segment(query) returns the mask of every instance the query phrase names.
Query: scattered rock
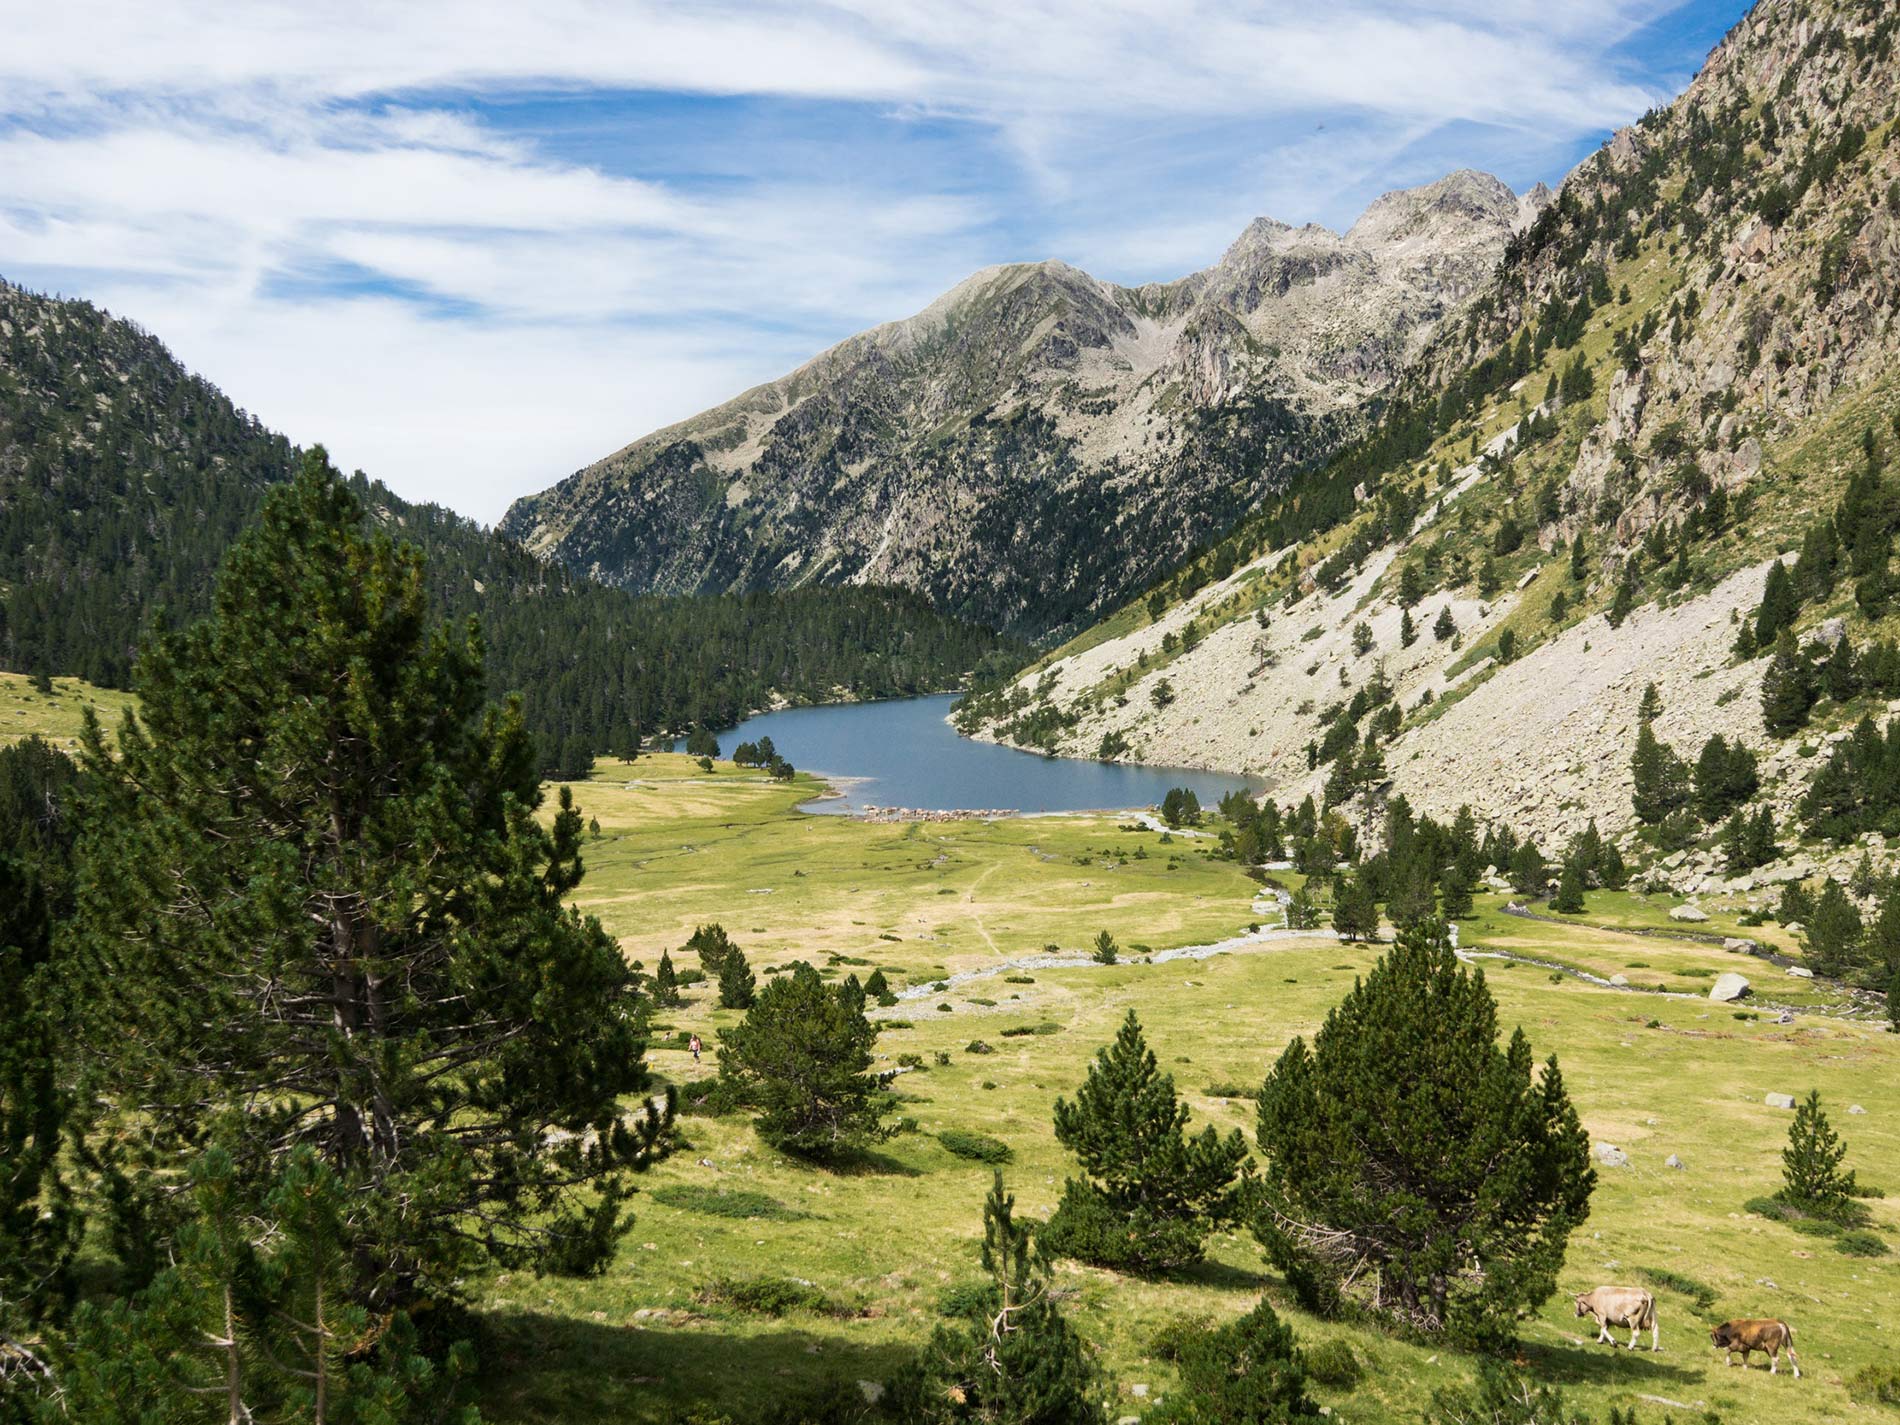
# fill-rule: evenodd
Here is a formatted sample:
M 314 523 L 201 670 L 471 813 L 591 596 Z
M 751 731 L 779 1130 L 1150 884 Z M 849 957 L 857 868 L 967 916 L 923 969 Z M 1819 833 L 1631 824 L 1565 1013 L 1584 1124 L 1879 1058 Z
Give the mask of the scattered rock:
M 1750 984 L 1746 977 L 1734 972 L 1726 972 L 1717 977 L 1709 992 L 1709 999 L 1716 1002 L 1728 1002 L 1736 1000 L 1750 993 Z
M 1627 987 L 1630 983 L 1626 975 L 1621 973 L 1611 974 L 1608 980 L 1609 984 L 1616 987 Z
M 1734 937 L 1724 938 L 1723 945 L 1724 950 L 1734 953 L 1752 953 L 1756 947 L 1755 942 L 1749 939 Z
M 1699 908 L 1692 904 L 1686 903 L 1672 908 L 1669 913 L 1670 918 L 1675 921 L 1696 923 L 1708 921 L 1708 915 Z
M 1629 1162 L 1628 1154 L 1611 1143 L 1596 1143 L 1593 1148 L 1593 1154 L 1599 1163 L 1608 1168 L 1617 1168 L 1627 1166 Z
M 1792 1094 L 1771 1092 L 1765 1095 L 1764 1100 L 1766 1106 L 1779 1109 L 1790 1110 L 1795 1107 L 1795 1100 Z
M 866 1379 L 860 1379 L 857 1384 L 863 1398 L 867 1404 L 877 1404 L 882 1398 L 885 1392 L 885 1387 L 882 1382 Z
M 1685 1166 L 1679 1156 L 1673 1153 L 1666 1158 L 1665 1166 L 1671 1169 L 1679 1170 L 1683 1170 Z
M 1131 1395 L 1137 1398 L 1146 1398 L 1149 1391 L 1149 1386 L 1145 1383 L 1135 1383 L 1129 1387 Z
M 1851 1115 L 1862 1115 L 1867 1112 L 1863 1106 L 1856 1103 L 1850 1106 L 1847 1112 Z

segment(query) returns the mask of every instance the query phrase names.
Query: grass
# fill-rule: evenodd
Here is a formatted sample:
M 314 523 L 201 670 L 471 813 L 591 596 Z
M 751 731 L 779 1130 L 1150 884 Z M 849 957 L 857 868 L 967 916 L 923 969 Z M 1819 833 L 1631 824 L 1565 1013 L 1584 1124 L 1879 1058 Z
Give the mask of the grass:
M 36 692 L 28 675 L 0 671 L 0 744 L 12 743 L 37 734 L 68 753 L 77 752 L 85 708 L 92 707 L 107 728 L 115 726 L 122 712 L 137 702 L 130 693 L 96 687 L 77 678 L 57 677 L 51 680 L 54 692 L 49 696 Z
M 974 1134 L 1009 1145 L 1006 1179 L 1023 1216 L 1047 1217 L 1074 1165 L 1052 1138 L 1051 1111 L 1133 1007 L 1199 1128 L 1252 1132 L 1254 1104 L 1227 1091 L 1257 1083 L 1294 1034 L 1310 1036 L 1379 951 L 1316 937 L 1203 960 L 1042 969 L 998 1008 L 905 1003 L 913 1028 L 881 1037 L 880 1067 L 913 1052 L 933 1067 L 898 1080 L 920 1131 L 897 1136 L 847 1173 L 805 1167 L 763 1146 L 744 1115 L 687 1120 L 690 1143 L 643 1180 L 632 1233 L 604 1275 L 584 1282 L 497 1272 L 479 1283 L 485 1319 L 483 1417 L 496 1422 L 674 1421 L 692 1410 L 736 1417 L 825 1380 L 883 1379 L 930 1333 L 943 1297 L 977 1280 L 981 1207 L 991 1168 L 946 1152 L 946 1135 Z M 1789 1113 L 1764 1106 L 1764 1092 L 1819 1089 L 1863 1179 L 1900 1181 L 1900 1037 L 1819 1012 L 1745 1025 L 1705 1000 L 1621 993 L 1488 961 L 1502 1031 L 1522 1025 L 1539 1057 L 1556 1052 L 1588 1135 L 1627 1151 L 1629 1167 L 1601 1169 L 1589 1220 L 1573 1238 L 1556 1295 L 1521 1329 L 1525 1367 L 1600 1419 L 1610 1408 L 1807 1425 L 1853 1417 L 1892 1359 L 1891 1322 L 1900 1303 L 1900 1259 L 1856 1256 L 1748 1212 L 1744 1203 L 1777 1190 Z M 730 772 L 684 775 L 684 759 L 647 759 L 577 790 L 605 834 L 590 846 L 585 902 L 609 914 L 632 955 L 679 941 L 696 916 L 767 931 L 742 940 L 757 964 L 858 952 L 917 982 L 1057 941 L 1080 955 L 1098 928 L 1159 947 L 1228 936 L 1250 921 L 1251 882 L 1217 862 L 1166 872 L 1152 841 L 1087 817 L 889 828 L 793 813 L 798 795 Z M 1200 1270 L 1153 1283 L 1065 1263 L 1056 1270 L 1066 1307 L 1124 1391 L 1113 1413 L 1140 1415 L 1173 1386 L 1156 1334 L 1182 1318 L 1219 1326 L 1268 1295 L 1311 1352 L 1349 1350 L 1363 1369 L 1356 1382 L 1313 1386 L 1338 1419 L 1415 1422 L 1433 1390 L 1474 1380 L 1472 1357 L 1306 1317 L 1245 1232 L 1222 1232 Z M 1710 945 L 1503 918 L 1490 896 L 1460 937 L 1469 945 L 1508 935 L 1522 954 L 1620 969 L 1633 959 L 1707 993 L 1687 971 L 1733 968 L 1738 958 Z M 1648 1283 L 1659 1296 L 1663 1354 L 1597 1347 L 1577 1327 L 1567 1295 L 1607 1283 Z M 1728 1370 L 1707 1346 L 1706 1323 L 1741 1314 L 1785 1316 L 1800 1331 L 1805 1379 Z M 717 1030 L 732 1016 L 708 1009 L 704 994 L 665 1019 L 706 1033 L 705 1063 L 672 1046 L 650 1053 L 659 1077 L 681 1084 L 716 1073 Z M 1152 856 L 1112 872 L 1074 865 L 1070 851 L 1144 841 Z M 777 1203 L 788 1215 L 740 1216 L 700 1207 L 713 1196 Z M 1652 913 L 1593 893 L 1585 921 Z M 1872 1200 L 1870 1230 L 1889 1241 L 1900 1228 L 1894 1204 Z M 800 1288 L 778 1316 L 737 1304 L 780 1297 L 761 1277 Z M 1643 1396 L 1686 1402 L 1692 1410 L 1667 1412 Z M 1047 1023 L 1059 1033 L 1002 1034 Z M 960 895 L 936 900 L 940 878 Z

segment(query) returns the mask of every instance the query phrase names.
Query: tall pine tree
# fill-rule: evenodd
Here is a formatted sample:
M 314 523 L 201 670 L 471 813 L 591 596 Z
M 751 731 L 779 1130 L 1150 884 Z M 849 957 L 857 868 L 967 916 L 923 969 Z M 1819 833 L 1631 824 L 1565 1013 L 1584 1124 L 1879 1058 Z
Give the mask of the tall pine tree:
M 565 792 L 550 825 L 542 823 L 533 745 L 514 708 L 486 706 L 479 633 L 429 626 L 419 554 L 366 532 L 360 504 L 318 450 L 266 504 L 260 525 L 229 554 L 207 620 L 153 641 L 140 661 L 141 713 L 125 717 L 115 749 L 95 722 L 86 729 L 84 766 L 96 789 L 81 850 L 85 866 L 67 985 L 102 1088 L 127 1116 L 120 1136 L 144 1145 L 149 1173 L 214 1139 L 230 1157 L 232 1192 L 256 1204 L 296 1153 L 313 1151 L 360 1205 L 345 1227 L 363 1304 L 384 1308 L 421 1295 L 450 1300 L 479 1259 L 580 1271 L 598 1266 L 613 1248 L 626 1180 L 667 1146 L 671 1111 L 624 1115 L 624 1099 L 647 1092 L 643 1004 L 613 939 L 562 904 L 581 878 L 582 819 Z

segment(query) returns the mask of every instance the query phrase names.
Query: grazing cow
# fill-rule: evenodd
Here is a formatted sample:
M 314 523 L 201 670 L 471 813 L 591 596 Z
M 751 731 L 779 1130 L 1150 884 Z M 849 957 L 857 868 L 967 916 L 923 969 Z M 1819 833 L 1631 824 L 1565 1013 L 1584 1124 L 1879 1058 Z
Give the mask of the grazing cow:
M 1759 1350 L 1771 1356 L 1771 1373 L 1778 1373 L 1778 1356 L 1784 1349 L 1789 1356 L 1795 1379 L 1801 1376 L 1794 1347 L 1794 1333 L 1791 1326 L 1779 1319 L 1749 1318 L 1728 1321 L 1712 1329 L 1711 1336 L 1714 1347 L 1725 1351 L 1725 1364 L 1733 1366 L 1732 1354 L 1739 1350 L 1743 1355 L 1742 1367 L 1747 1369 L 1749 1353 Z
M 1650 1292 L 1634 1287 L 1600 1286 L 1592 1291 L 1574 1296 L 1577 1317 L 1588 1315 L 1594 1318 L 1599 1326 L 1598 1342 L 1616 1343 L 1609 1331 L 1610 1326 L 1628 1327 L 1632 1332 L 1629 1347 L 1634 1350 L 1640 1330 L 1649 1329 L 1652 1337 L 1652 1351 L 1659 1351 L 1659 1333 L 1654 1299 Z

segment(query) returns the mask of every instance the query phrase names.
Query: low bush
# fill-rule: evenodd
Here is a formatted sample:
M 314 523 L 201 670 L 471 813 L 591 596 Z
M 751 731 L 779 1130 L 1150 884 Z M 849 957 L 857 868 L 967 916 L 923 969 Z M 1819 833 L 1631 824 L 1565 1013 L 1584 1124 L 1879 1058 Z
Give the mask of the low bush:
M 1862 1404 L 1881 1404 L 1900 1407 L 1900 1366 L 1888 1364 L 1869 1364 L 1847 1379 L 1846 1386 L 1851 1397 Z
M 1034 977 L 1027 975 L 1012 975 L 1003 976 L 1004 983 L 1015 984 L 1036 984 Z
M 996 1053 L 994 1047 L 978 1038 L 967 1045 L 964 1052 L 977 1055 L 986 1055 Z
M 1207 1095 L 1211 1097 L 1231 1099 L 1255 1099 L 1259 1093 L 1258 1087 L 1248 1087 L 1232 1082 L 1224 1081 L 1209 1084 L 1206 1090 Z
M 1638 1275 L 1651 1287 L 1668 1290 L 1690 1298 L 1698 1312 L 1705 1311 L 1715 1303 L 1717 1294 L 1713 1289 L 1694 1279 L 1667 1269 L 1640 1269 Z
M 941 1291 L 936 1300 L 937 1315 L 959 1319 L 992 1314 L 997 1299 L 996 1288 L 991 1281 L 952 1284 Z
M 1346 1340 L 1332 1339 L 1311 1346 L 1304 1353 L 1307 1377 L 1318 1384 L 1342 1390 L 1350 1390 L 1357 1386 L 1364 1374 L 1364 1367 Z
M 1865 1258 L 1881 1257 L 1889 1254 L 1889 1248 L 1886 1242 L 1874 1232 L 1863 1229 L 1855 1229 L 1844 1232 L 1835 1243 L 1836 1250 L 1846 1255 Z
M 906 1052 L 897 1055 L 897 1061 L 900 1066 L 916 1070 L 924 1069 L 924 1061 L 920 1053 Z
M 1157 1359 L 1171 1362 L 1179 1360 L 1184 1349 L 1189 1342 L 1207 1334 L 1215 1328 L 1210 1316 L 1198 1314 L 1172 1318 L 1158 1329 L 1150 1339 L 1149 1353 Z
M 851 1315 L 851 1311 L 828 1296 L 814 1284 L 800 1279 L 776 1277 L 737 1278 L 720 1277 L 700 1288 L 699 1299 L 710 1304 L 721 1304 L 746 1313 L 777 1318 L 796 1311 L 837 1316 Z
M 746 1220 L 802 1220 L 810 1215 L 787 1206 L 768 1195 L 752 1191 L 735 1189 L 731 1190 L 691 1184 L 668 1184 L 651 1189 L 647 1195 L 650 1200 L 669 1207 L 722 1218 Z
M 1035 1025 L 1007 1027 L 1000 1032 L 1003 1037 L 1017 1037 L 1035 1035 L 1053 1035 L 1061 1032 L 1061 1026 L 1050 1022 L 1046 1022 Z
M 981 1134 L 953 1128 L 939 1130 L 937 1137 L 941 1145 L 957 1157 L 986 1163 L 997 1164 L 1008 1162 L 1012 1156 L 1012 1149 L 1001 1140 Z

